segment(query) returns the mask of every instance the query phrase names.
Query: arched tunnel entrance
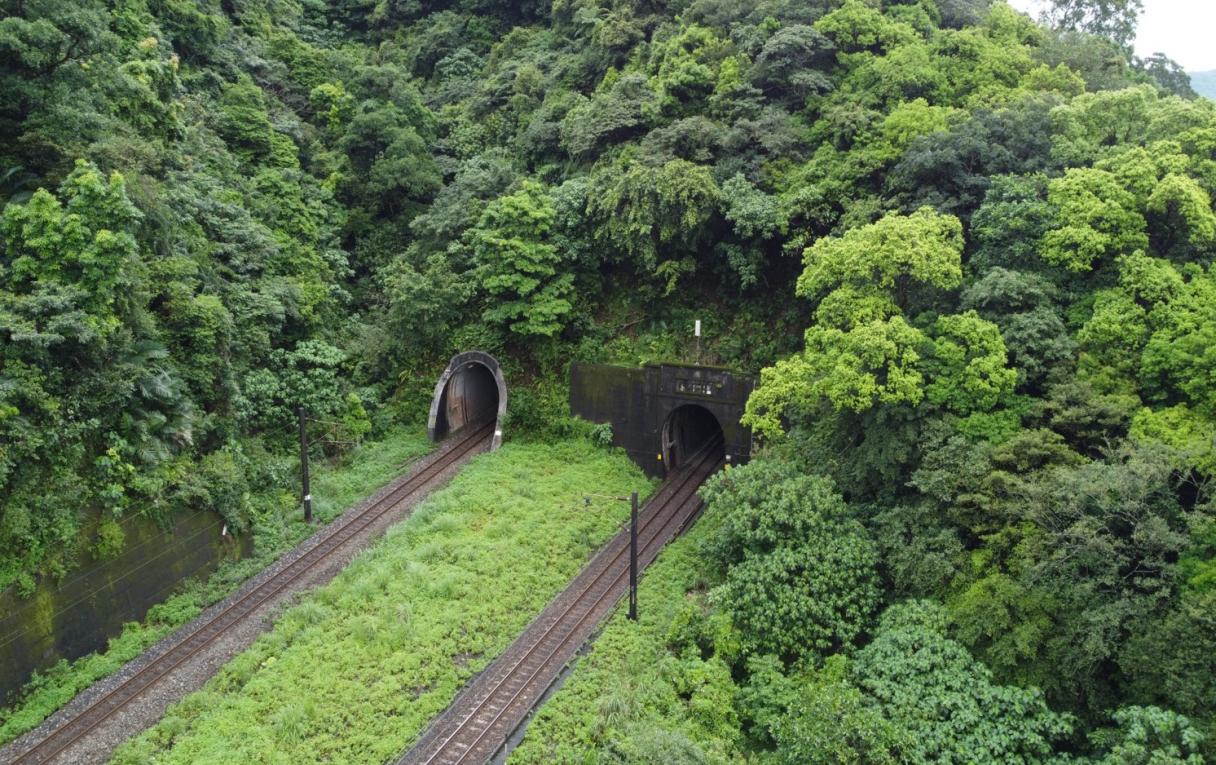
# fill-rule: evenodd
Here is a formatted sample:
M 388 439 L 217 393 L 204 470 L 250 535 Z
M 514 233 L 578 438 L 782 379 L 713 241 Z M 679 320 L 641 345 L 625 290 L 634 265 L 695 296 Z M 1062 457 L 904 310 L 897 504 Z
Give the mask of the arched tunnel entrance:
M 620 447 L 651 476 L 663 476 L 691 456 L 710 434 L 721 432 L 725 443 L 723 461 L 735 465 L 747 463 L 752 451 L 752 433 L 741 421 L 747 401 L 757 382 L 754 377 L 722 368 L 676 364 L 650 364 L 640 367 L 632 367 L 574 362 L 571 366 L 571 413 L 588 421 L 612 424 L 613 444 Z
M 495 427 L 491 450 L 496 449 L 501 445 L 503 420 L 507 404 L 507 389 L 499 364 L 491 355 L 477 350 L 455 355 L 436 384 L 428 420 L 428 435 L 434 442 L 464 428 L 493 422 Z
M 717 438 L 717 449 L 720 455 L 724 453 L 723 430 L 716 416 L 705 407 L 695 404 L 686 404 L 673 409 L 662 426 L 661 439 L 663 460 L 668 472 L 676 470 L 683 466 L 687 460 L 696 454 L 708 443 Z

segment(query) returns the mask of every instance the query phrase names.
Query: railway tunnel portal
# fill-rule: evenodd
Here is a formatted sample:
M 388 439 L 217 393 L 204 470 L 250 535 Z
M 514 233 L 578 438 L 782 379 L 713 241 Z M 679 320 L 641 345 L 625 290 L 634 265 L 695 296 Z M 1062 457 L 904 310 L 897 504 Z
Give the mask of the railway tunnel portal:
M 713 441 L 719 436 L 724 436 L 722 427 L 713 413 L 700 404 L 684 404 L 676 407 L 665 419 L 660 432 L 660 447 L 661 461 L 668 472 L 681 467 L 703 447 Z M 724 443 L 716 448 L 723 449 Z
M 621 447 L 650 475 L 661 476 L 679 467 L 702 446 L 721 433 L 724 457 L 729 463 L 742 464 L 750 458 L 752 447 L 751 430 L 740 423 L 746 402 L 756 383 L 753 377 L 717 367 L 674 364 L 653 364 L 637 367 L 576 363 L 571 366 L 571 413 L 590 421 L 611 424 L 613 428 L 613 443 Z
M 498 361 L 487 352 L 469 351 L 454 356 L 436 384 L 428 418 L 428 437 L 435 442 L 467 426 L 493 422 L 495 426 L 491 450 L 497 449 L 502 443 L 503 422 L 507 409 L 507 387 Z

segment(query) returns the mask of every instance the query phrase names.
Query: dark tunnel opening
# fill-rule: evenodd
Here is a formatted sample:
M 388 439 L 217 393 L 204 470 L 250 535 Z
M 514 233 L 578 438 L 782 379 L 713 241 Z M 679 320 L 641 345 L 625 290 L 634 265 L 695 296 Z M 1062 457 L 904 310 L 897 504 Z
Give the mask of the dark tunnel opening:
M 718 439 L 716 448 L 720 457 L 725 450 L 721 438 L 723 431 L 716 417 L 704 407 L 694 404 L 686 404 L 672 411 L 662 427 L 662 456 L 668 472 L 679 469 L 704 446 L 714 439 Z
M 437 410 L 433 437 L 438 440 L 467 427 L 496 422 L 499 410 L 499 387 L 495 376 L 487 366 L 478 362 L 466 362 L 452 373 L 442 391 Z

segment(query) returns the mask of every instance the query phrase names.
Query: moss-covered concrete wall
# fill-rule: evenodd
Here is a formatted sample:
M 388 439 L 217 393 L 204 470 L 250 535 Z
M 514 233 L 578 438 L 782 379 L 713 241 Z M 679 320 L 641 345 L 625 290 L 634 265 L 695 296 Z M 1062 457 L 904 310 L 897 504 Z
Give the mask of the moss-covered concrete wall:
M 714 416 L 723 432 L 725 453 L 733 463 L 742 464 L 751 457 L 751 431 L 740 423 L 747 399 L 755 385 L 755 378 L 721 368 L 675 364 L 649 364 L 643 367 L 624 367 L 612 365 L 575 363 L 571 367 L 571 413 L 590 421 L 612 423 L 614 444 L 621 447 L 650 475 L 663 476 L 661 432 L 664 424 L 676 409 L 691 404 L 703 408 Z
M 108 639 L 119 634 L 125 622 L 141 620 L 151 606 L 165 599 L 178 584 L 190 577 L 209 574 L 225 556 L 239 557 L 247 544 L 220 538 L 224 520 L 209 512 L 181 513 L 166 531 L 147 518 L 124 518 L 125 545 L 115 557 L 103 561 L 86 555 L 79 566 L 61 582 L 43 581 L 30 596 L 22 596 L 13 589 L 0 593 L 0 700 L 7 699 L 28 680 L 34 671 L 45 669 L 64 658 L 73 659 L 105 646 Z

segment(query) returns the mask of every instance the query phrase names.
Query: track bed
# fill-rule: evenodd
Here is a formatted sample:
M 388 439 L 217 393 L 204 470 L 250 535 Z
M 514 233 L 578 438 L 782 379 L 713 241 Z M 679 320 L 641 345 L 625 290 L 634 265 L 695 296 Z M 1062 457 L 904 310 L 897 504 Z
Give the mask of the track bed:
M 475 677 L 400 760 L 397 765 L 470 765 L 489 761 L 503 746 L 576 653 L 627 592 L 629 561 L 629 531 L 627 527 L 606 544 L 562 593 L 558 595 L 501 656 Z M 721 445 L 719 439 L 712 441 L 661 487 L 639 514 L 638 549 L 639 569 L 643 569 L 656 558 L 663 546 L 694 518 L 703 505 L 697 491 L 706 478 L 721 466 Z
M 0 750 L 0 763 L 31 765 L 54 762 L 103 763 L 121 742 L 154 723 L 169 705 L 199 687 L 230 658 L 248 646 L 266 628 L 277 608 L 297 593 L 328 581 L 386 528 L 409 514 L 413 507 L 435 489 L 446 483 L 469 458 L 489 448 L 494 425 L 483 425 L 452 436 L 405 475 L 326 526 L 224 601 L 211 607 L 193 621 L 157 644 L 114 676 L 100 682 L 33 731 Z

